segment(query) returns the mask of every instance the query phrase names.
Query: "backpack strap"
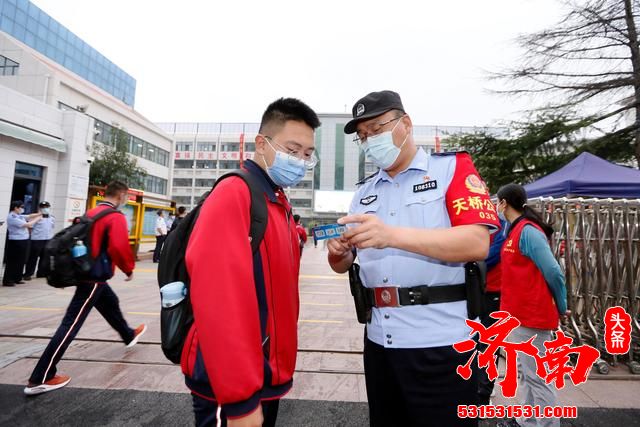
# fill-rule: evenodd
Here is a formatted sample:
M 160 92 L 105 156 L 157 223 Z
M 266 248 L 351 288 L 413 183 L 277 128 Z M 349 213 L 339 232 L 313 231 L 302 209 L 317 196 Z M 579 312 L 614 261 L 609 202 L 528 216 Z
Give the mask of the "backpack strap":
M 265 234 L 267 226 L 267 206 L 262 188 L 250 172 L 242 169 L 238 169 L 221 176 L 216 182 L 213 188 L 219 184 L 223 179 L 234 176 L 241 178 L 249 188 L 251 200 L 250 207 L 250 214 L 251 220 L 249 234 L 251 238 L 251 247 L 254 254 L 257 252 Z
M 95 215 L 91 217 L 87 216 L 87 217 L 90 221 L 94 222 L 108 215 L 115 213 L 121 213 L 120 211 L 108 205 L 107 209 L 105 209 Z
M 270 355 L 270 337 L 267 333 L 268 307 L 264 279 L 264 272 L 262 264 L 262 259 L 259 252 L 259 247 L 266 231 L 268 215 L 267 214 L 267 205 L 263 189 L 252 174 L 245 170 L 239 169 L 224 175 L 217 180 L 215 186 L 222 180 L 232 176 L 236 176 L 244 180 L 250 191 L 251 202 L 250 209 L 251 222 L 250 227 L 251 246 L 253 255 L 253 271 L 259 314 L 262 344 L 262 348 L 264 356 L 264 385 L 271 384 L 272 374 L 269 363 Z

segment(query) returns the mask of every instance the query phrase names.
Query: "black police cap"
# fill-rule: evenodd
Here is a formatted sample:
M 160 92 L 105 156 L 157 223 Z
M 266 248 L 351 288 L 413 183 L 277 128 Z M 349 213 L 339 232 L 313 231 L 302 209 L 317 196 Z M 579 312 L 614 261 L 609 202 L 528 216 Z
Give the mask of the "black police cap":
M 344 130 L 345 134 L 351 134 L 357 131 L 356 127 L 359 122 L 375 117 L 379 116 L 391 110 L 398 110 L 405 112 L 401 99 L 398 93 L 387 90 L 376 92 L 370 93 L 356 102 L 352 109 L 352 113 L 353 119 L 345 125 Z

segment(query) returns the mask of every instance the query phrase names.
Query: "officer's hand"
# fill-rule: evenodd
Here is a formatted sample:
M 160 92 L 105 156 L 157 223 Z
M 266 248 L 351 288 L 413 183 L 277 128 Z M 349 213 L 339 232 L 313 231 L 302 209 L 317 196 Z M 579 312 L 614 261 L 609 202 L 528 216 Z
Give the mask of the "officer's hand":
M 389 246 L 391 241 L 391 227 L 383 223 L 377 216 L 370 214 L 348 215 L 337 220 L 339 224 L 357 224 L 348 228 L 342 237 L 349 240 L 350 244 L 358 249 L 373 248 L 382 249 Z
M 344 237 L 341 237 L 328 240 L 327 245 L 329 256 L 333 258 L 339 259 L 343 258 L 348 255 L 352 251 L 352 247 L 348 240 Z
M 127 282 L 132 280 L 133 278 L 133 272 L 131 272 L 131 274 L 126 277 L 125 281 Z
M 263 414 L 261 406 L 259 406 L 256 411 L 242 418 L 230 419 L 227 420 L 227 427 L 262 427 L 263 423 Z

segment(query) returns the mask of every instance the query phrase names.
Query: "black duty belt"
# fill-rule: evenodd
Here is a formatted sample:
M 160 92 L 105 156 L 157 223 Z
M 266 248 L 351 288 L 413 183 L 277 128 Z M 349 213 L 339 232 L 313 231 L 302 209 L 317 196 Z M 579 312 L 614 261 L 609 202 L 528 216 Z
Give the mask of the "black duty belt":
M 409 288 L 404 287 L 385 287 L 367 288 L 367 292 L 373 307 L 396 307 L 414 305 L 422 305 L 460 301 L 467 299 L 466 293 L 465 284 L 456 284 L 454 285 L 448 285 L 432 286 L 422 285 Z

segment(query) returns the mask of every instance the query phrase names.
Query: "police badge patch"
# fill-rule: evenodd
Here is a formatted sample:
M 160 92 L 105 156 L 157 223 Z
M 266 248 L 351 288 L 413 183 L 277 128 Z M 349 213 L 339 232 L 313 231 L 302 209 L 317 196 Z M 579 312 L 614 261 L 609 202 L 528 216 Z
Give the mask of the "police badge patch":
M 465 180 L 465 185 L 468 190 L 473 193 L 477 194 L 486 195 L 487 191 L 485 186 L 482 180 L 475 174 L 470 174 Z
M 368 205 L 374 202 L 379 197 L 376 195 L 372 195 L 361 199 L 360 202 L 360 204 L 364 205 Z

